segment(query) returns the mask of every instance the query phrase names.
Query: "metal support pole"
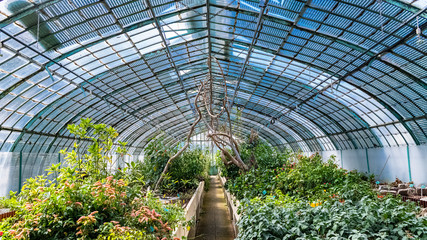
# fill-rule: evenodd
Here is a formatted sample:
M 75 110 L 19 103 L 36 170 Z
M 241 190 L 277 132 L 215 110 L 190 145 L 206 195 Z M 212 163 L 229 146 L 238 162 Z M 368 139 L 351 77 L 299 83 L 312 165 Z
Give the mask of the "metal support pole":
M 342 153 L 342 149 L 340 149 L 340 158 L 341 164 L 341 168 L 343 168 L 343 162 Z
M 18 190 L 18 195 L 21 191 L 22 185 L 22 151 L 20 151 L 19 154 L 19 175 Z
M 409 145 L 407 145 L 407 153 L 408 165 L 409 181 L 412 181 L 411 169 L 410 158 Z
M 369 149 L 365 148 L 366 158 L 367 165 L 368 173 L 370 173 L 370 168 L 368 154 L 368 150 Z

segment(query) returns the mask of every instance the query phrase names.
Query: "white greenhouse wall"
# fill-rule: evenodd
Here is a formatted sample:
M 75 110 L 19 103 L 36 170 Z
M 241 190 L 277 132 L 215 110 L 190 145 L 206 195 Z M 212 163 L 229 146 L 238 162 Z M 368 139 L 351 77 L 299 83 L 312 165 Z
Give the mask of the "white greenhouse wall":
M 427 184 L 427 145 L 419 145 L 421 146 L 410 147 L 409 149 L 410 161 L 412 177 L 415 183 L 422 183 Z
M 57 153 L 29 153 L 9 152 L 0 152 L 0 197 L 7 196 L 10 191 L 18 192 L 25 182 L 26 179 L 40 175 L 46 175 L 47 173 L 45 170 L 53 164 L 62 163 L 64 162 L 64 156 Z M 114 165 L 110 169 L 115 169 L 120 165 L 122 168 L 126 166 L 124 162 L 128 162 L 141 160 L 140 156 L 126 155 L 122 157 L 113 156 Z M 55 178 L 53 174 L 46 177 L 49 179 Z
M 361 172 L 372 174 L 380 181 L 393 182 L 396 177 L 403 181 L 407 182 L 411 180 L 417 185 L 427 183 L 427 145 L 418 145 L 420 146 L 388 147 L 383 148 L 367 149 L 327 151 L 319 152 L 325 162 L 332 155 L 336 155 L 336 164 L 348 170 L 357 170 Z M 314 152 L 308 152 L 304 155 L 310 155 Z

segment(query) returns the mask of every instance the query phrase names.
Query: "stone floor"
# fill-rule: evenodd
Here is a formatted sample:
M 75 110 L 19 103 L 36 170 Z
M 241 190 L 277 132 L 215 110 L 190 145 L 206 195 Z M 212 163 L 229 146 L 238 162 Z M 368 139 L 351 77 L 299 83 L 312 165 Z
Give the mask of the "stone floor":
M 229 212 L 226 203 L 221 185 L 217 176 L 211 176 L 210 181 L 210 187 L 209 191 L 205 194 L 204 198 L 200 217 L 200 221 L 197 226 L 196 235 L 195 240 L 230 240 L 234 239 L 234 232 L 233 230 Z

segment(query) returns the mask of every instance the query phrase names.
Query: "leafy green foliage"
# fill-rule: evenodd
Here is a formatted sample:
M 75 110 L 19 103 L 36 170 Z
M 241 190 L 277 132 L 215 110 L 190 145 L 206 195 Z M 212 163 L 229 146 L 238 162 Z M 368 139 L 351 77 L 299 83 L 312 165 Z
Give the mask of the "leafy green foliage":
M 427 218 L 415 217 L 419 209 L 412 204 L 405 204 L 400 199 L 390 196 L 378 196 L 371 188 L 372 179 L 354 171 L 349 172 L 336 166 L 333 157 L 324 163 L 318 154 L 308 157 L 297 154 L 290 159 L 285 165 L 279 168 L 263 170 L 252 170 L 228 181 L 227 187 L 231 193 L 241 200 L 241 218 L 239 222 L 239 233 L 238 238 L 247 240 L 254 239 L 424 239 L 427 234 Z
M 264 141 L 258 140 L 252 144 L 248 141 L 244 142 L 240 146 L 241 157 L 244 162 L 249 164 L 252 156 L 256 162 L 257 168 L 264 169 L 272 169 L 281 167 L 286 163 L 290 153 L 288 150 L 281 151 L 276 148 L 274 148 L 269 145 Z
M 297 160 L 288 164 L 284 168 L 276 169 L 277 176 L 275 180 L 277 183 L 276 187 L 282 191 L 282 192 L 291 194 L 300 198 L 304 198 L 312 201 L 326 199 L 331 195 L 340 195 L 347 199 L 358 200 L 365 196 L 369 196 L 374 197 L 375 195 L 371 189 L 370 183 L 367 177 L 362 174 L 355 171 L 349 172 L 347 170 L 339 168 L 334 162 L 334 157 L 325 162 L 323 162 L 319 154 L 308 157 L 297 154 Z
M 16 209 L 18 205 L 18 201 L 16 197 L 16 192 L 11 191 L 8 196 L 4 197 L 0 197 L 0 209 L 5 209 L 16 210 Z
M 237 239 L 247 240 L 256 239 L 370 239 L 424 239 L 427 234 L 427 218 L 417 218 L 415 215 L 416 209 L 413 205 L 403 206 L 399 200 L 392 198 L 388 198 L 383 200 L 377 201 L 368 197 L 363 197 L 360 201 L 354 202 L 350 200 L 343 203 L 336 201 L 328 201 L 316 207 L 311 207 L 305 202 L 292 202 L 292 200 L 282 201 L 278 201 L 269 197 L 264 200 L 253 200 L 249 203 L 245 205 L 244 212 L 239 222 L 239 234 Z
M 43 176 L 27 179 L 18 197 L 12 197 L 9 201 L 17 210 L 17 215 L 0 223 L 0 229 L 5 231 L 4 239 L 122 239 L 121 235 L 128 239 L 170 239 L 172 232 L 179 222 L 184 221 L 183 210 L 180 206 L 172 204 L 166 206 L 150 193 L 141 191 L 141 184 L 135 184 L 138 180 L 142 180 L 142 175 L 138 175 L 133 169 L 136 165 L 135 163 L 120 171 L 114 171 L 111 167 L 114 163 L 111 156 L 113 141 L 118 135 L 114 128 L 101 124 L 94 124 L 88 119 L 82 119 L 79 125 L 69 125 L 70 132 L 76 135 L 78 141 L 87 140 L 92 141 L 88 148 L 83 150 L 77 142 L 71 151 L 63 150 L 67 164 L 63 165 L 59 164 L 53 165 L 48 169 L 49 175 L 53 173 L 56 178 L 52 181 Z M 116 152 L 122 157 L 126 152 L 125 143 L 120 141 Z
M 219 150 L 215 156 L 216 162 L 216 163 L 221 172 L 221 175 L 226 178 L 229 179 L 234 179 L 239 176 L 241 172 L 240 169 L 240 168 L 233 164 L 226 166 L 224 164 L 222 160 L 221 159 L 220 152 Z
M 134 169 L 140 173 L 144 178 L 147 185 L 153 188 L 160 176 L 168 160 L 172 156 L 177 152 L 176 148 L 170 148 L 164 145 L 163 138 L 156 138 L 151 140 L 147 146 L 144 151 L 144 162 L 140 164 Z
M 333 158 L 324 163 L 319 155 L 315 155 L 308 157 L 300 155 L 296 155 L 296 160 L 292 161 L 288 161 L 280 167 L 272 169 L 267 168 L 263 169 L 253 169 L 234 178 L 229 180 L 227 183 L 228 190 L 239 199 L 248 198 L 261 197 L 276 190 L 280 190 L 284 193 L 303 199 L 313 201 L 329 199 L 332 195 L 336 197 L 339 196 L 346 199 L 356 200 L 360 199 L 364 196 L 369 196 L 373 198 L 376 196 L 371 189 L 370 182 L 367 177 L 362 174 L 355 171 L 348 172 L 347 170 L 339 168 L 334 162 Z
M 284 150 L 282 151 L 269 145 L 264 141 L 258 140 L 254 142 L 250 143 L 248 138 L 247 141 L 243 142 L 240 146 L 240 156 L 243 162 L 254 168 L 262 170 L 270 170 L 276 168 L 282 167 L 287 161 L 290 155 L 290 150 Z M 243 173 L 237 166 L 233 164 L 225 166 L 220 156 L 220 151 L 215 156 L 217 165 L 221 171 L 221 175 L 229 179 L 235 179 L 239 177 Z
M 110 167 L 114 165 L 111 151 L 114 139 L 117 138 L 118 134 L 116 130 L 110 126 L 106 126 L 105 124 L 96 124 L 92 123 L 90 118 L 81 119 L 79 124 L 69 124 L 67 127 L 71 134 L 75 135 L 77 140 L 72 151 L 67 153 L 66 150 L 61 150 L 62 154 L 66 155 L 66 160 L 72 165 L 76 165 L 78 170 L 83 170 L 88 177 L 95 179 L 106 177 L 111 170 L 112 169 L 107 169 L 110 164 Z M 122 156 L 127 153 L 125 147 L 127 143 L 119 141 L 120 146 L 116 152 Z M 80 149 L 80 141 L 90 141 L 91 143 L 87 149 Z
M 274 180 L 275 176 L 274 170 L 268 169 L 260 169 L 252 169 L 236 178 L 234 180 L 230 180 L 226 182 L 226 187 L 237 199 L 241 199 L 246 198 L 251 199 L 259 196 L 262 197 L 272 192 L 276 189 L 277 182 Z
M 194 189 L 198 187 L 199 182 L 204 180 L 208 177 L 209 161 L 206 157 L 207 154 L 200 149 L 195 148 L 197 149 L 187 150 L 180 156 L 173 161 L 170 167 L 169 171 L 162 184 L 161 189 L 168 193 L 185 191 L 189 189 Z

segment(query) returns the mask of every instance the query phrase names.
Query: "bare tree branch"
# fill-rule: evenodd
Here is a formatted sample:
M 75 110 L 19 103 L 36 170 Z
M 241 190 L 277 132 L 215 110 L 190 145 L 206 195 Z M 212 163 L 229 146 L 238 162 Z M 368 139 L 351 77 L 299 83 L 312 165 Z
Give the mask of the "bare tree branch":
M 165 166 L 163 171 L 160 176 L 155 186 L 154 190 L 155 192 L 158 188 L 168 170 L 169 167 L 173 160 L 180 156 L 188 147 L 190 142 L 190 139 L 193 133 L 196 126 L 200 121 L 202 119 L 202 115 L 200 110 L 197 104 L 201 91 L 203 87 L 204 83 L 201 83 L 203 84 L 199 87 L 199 91 L 195 99 L 195 104 L 198 115 L 198 116 L 197 120 L 193 123 L 187 136 L 185 145 L 173 156 L 169 159 Z

